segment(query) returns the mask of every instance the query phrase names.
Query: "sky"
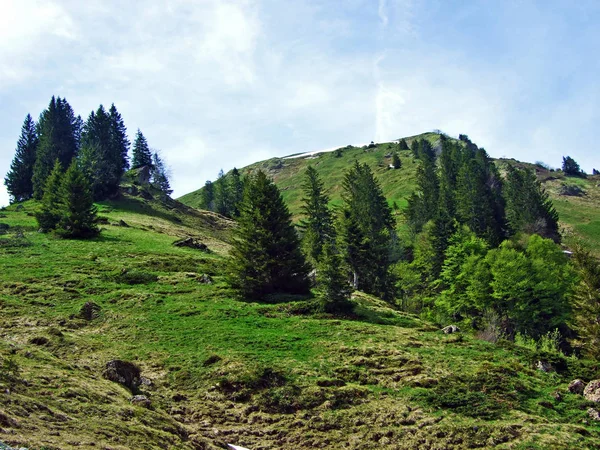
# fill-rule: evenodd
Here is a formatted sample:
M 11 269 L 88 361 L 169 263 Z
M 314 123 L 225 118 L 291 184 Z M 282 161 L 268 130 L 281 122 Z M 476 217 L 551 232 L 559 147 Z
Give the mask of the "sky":
M 47 106 L 52 95 L 64 97 L 84 120 L 92 110 L 114 103 L 123 117 L 131 140 L 139 127 L 153 149 L 159 149 L 171 170 L 175 198 L 202 186 L 208 178 L 214 180 L 220 169 L 228 170 L 272 157 L 373 141 L 382 142 L 439 129 L 452 136 L 463 133 L 494 157 L 508 157 L 560 167 L 563 155 L 571 155 L 587 172 L 600 167 L 598 135 L 600 119 L 600 26 L 600 1 L 506 0 L 229 0 L 42 0 L 0 0 L 0 176 L 8 172 L 25 115 L 29 113 L 36 119 Z M 0 187 L 0 205 L 9 203 L 4 185 Z

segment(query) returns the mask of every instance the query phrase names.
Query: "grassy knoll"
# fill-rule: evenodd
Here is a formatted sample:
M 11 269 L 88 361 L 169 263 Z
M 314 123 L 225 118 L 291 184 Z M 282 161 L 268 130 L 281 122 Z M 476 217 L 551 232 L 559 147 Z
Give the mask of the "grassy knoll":
M 36 449 L 101 448 L 120 449 L 143 448 L 223 448 L 226 442 L 253 448 L 472 448 L 497 446 L 501 448 L 592 448 L 600 437 L 600 425 L 588 422 L 583 398 L 566 392 L 566 384 L 574 377 L 600 377 L 597 365 L 556 355 L 539 355 L 511 344 L 496 345 L 465 335 L 446 335 L 415 317 L 394 311 L 383 302 L 359 293 L 355 295 L 356 317 L 339 319 L 314 313 L 310 299 L 281 298 L 254 304 L 236 299 L 223 279 L 229 223 L 213 215 L 127 196 L 123 201 L 101 203 L 102 234 L 91 241 L 63 240 L 37 232 L 32 215 L 35 203 L 1 212 L 0 222 L 10 226 L 0 238 L 0 365 L 0 441 Z M 150 410 L 130 403 L 133 393 L 101 376 L 107 361 L 117 358 L 135 362 L 150 382 L 139 389 L 153 401 Z M 172 246 L 173 241 L 186 235 L 198 238 L 210 246 L 211 254 Z M 78 317 L 81 306 L 89 300 L 102 307 L 98 317 L 90 321 Z M 533 369 L 538 358 L 552 359 L 559 372 L 547 374 Z M 201 283 L 203 273 L 212 277 L 213 284 Z

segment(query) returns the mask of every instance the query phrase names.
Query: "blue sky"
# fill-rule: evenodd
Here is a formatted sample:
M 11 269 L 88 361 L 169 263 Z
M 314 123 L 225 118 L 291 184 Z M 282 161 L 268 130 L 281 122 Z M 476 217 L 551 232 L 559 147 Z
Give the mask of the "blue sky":
M 540 160 L 558 168 L 563 155 L 572 155 L 587 172 L 600 167 L 597 156 L 600 115 L 600 58 L 600 1 L 571 1 L 345 0 L 298 0 L 283 2 L 276 0 L 164 0 L 160 1 L 66 0 L 0 0 L 0 173 L 7 173 L 25 114 L 39 115 L 53 95 L 66 97 L 77 113 L 85 119 L 91 110 L 114 102 L 124 118 L 131 138 L 140 127 L 152 147 L 160 150 L 171 168 L 175 197 L 202 186 L 206 179 L 214 179 L 221 168 L 226 171 L 265 158 L 375 140 L 381 142 L 438 128 L 453 136 L 464 133 L 495 157 L 511 157 L 532 162 Z M 0 204 L 7 204 L 6 190 L 0 186 Z

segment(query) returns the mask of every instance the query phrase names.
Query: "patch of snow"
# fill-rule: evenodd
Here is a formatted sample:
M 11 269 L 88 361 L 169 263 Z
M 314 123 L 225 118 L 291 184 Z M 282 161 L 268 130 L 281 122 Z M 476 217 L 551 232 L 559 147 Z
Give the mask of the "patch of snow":
M 340 148 L 344 148 L 348 145 L 343 145 L 345 146 L 340 146 L 326 149 L 309 152 L 304 153 L 290 156 L 283 158 L 286 159 L 302 158 L 309 157 L 317 157 L 315 156 L 321 153 L 331 152 L 336 150 Z M 369 143 L 364 143 L 366 144 L 353 145 L 353 147 L 361 147 L 369 145 Z

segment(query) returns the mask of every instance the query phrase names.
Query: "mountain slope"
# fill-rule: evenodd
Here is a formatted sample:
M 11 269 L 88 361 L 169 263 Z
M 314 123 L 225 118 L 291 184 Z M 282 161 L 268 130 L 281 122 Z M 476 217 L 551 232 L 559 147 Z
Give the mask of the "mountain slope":
M 416 186 L 416 172 L 417 164 L 410 150 L 399 152 L 403 167 L 397 170 L 390 169 L 392 151 L 397 150 L 397 143 L 378 143 L 374 148 L 360 147 L 343 147 L 342 157 L 337 157 L 333 152 L 297 157 L 274 158 L 256 163 L 241 169 L 241 173 L 249 173 L 259 168 L 267 172 L 276 183 L 296 220 L 300 218 L 302 199 L 301 187 L 306 167 L 311 164 L 318 171 L 331 198 L 331 207 L 341 204 L 341 184 L 345 172 L 355 160 L 369 165 L 375 174 L 390 205 L 396 204 L 400 210 L 396 215 L 400 230 L 403 229 L 403 218 L 400 212 L 406 207 L 408 198 Z M 560 221 L 567 244 L 575 238 L 580 239 L 599 256 L 600 253 L 600 176 L 591 176 L 586 179 L 566 177 L 559 171 L 551 171 L 541 166 L 514 160 L 498 159 L 496 163 L 500 169 L 507 164 L 511 164 L 528 167 L 535 170 L 544 187 L 549 193 L 560 216 Z M 192 207 L 199 207 L 201 203 L 201 189 L 182 196 L 179 200 Z M 435 147 L 439 145 L 439 135 L 435 133 L 425 133 L 421 135 L 406 138 L 409 146 L 415 138 L 427 138 Z M 576 185 L 582 188 L 584 194 L 578 197 L 561 195 L 564 185 L 570 186 Z
M 204 449 L 225 448 L 226 442 L 254 449 L 281 448 L 478 448 L 592 448 L 600 437 L 600 425 L 587 420 L 588 402 L 565 389 L 572 378 L 598 379 L 600 371 L 596 363 L 567 358 L 555 353 L 540 353 L 510 344 L 494 345 L 467 335 L 446 335 L 416 317 L 396 311 L 377 299 L 356 292 L 356 316 L 344 320 L 314 313 L 307 299 L 280 298 L 274 303 L 251 303 L 235 298 L 225 281 L 230 222 L 177 204 L 128 196 L 121 200 L 99 204 L 104 229 L 99 237 L 91 241 L 63 240 L 37 232 L 33 201 L 1 212 L 0 222 L 9 226 L 0 239 L 0 366 L 0 441 L 16 446 L 52 449 L 91 448 L 132 449 L 177 448 Z M 136 393 L 102 377 L 108 361 L 116 359 L 134 362 L 147 380 Z M 205 242 L 212 253 L 172 246 L 172 242 L 188 235 Z M 87 301 L 100 307 L 96 315 L 85 319 L 79 312 Z M 534 368 L 538 360 L 551 361 L 558 372 L 545 373 Z M 130 402 L 134 393 L 149 397 L 151 408 Z

